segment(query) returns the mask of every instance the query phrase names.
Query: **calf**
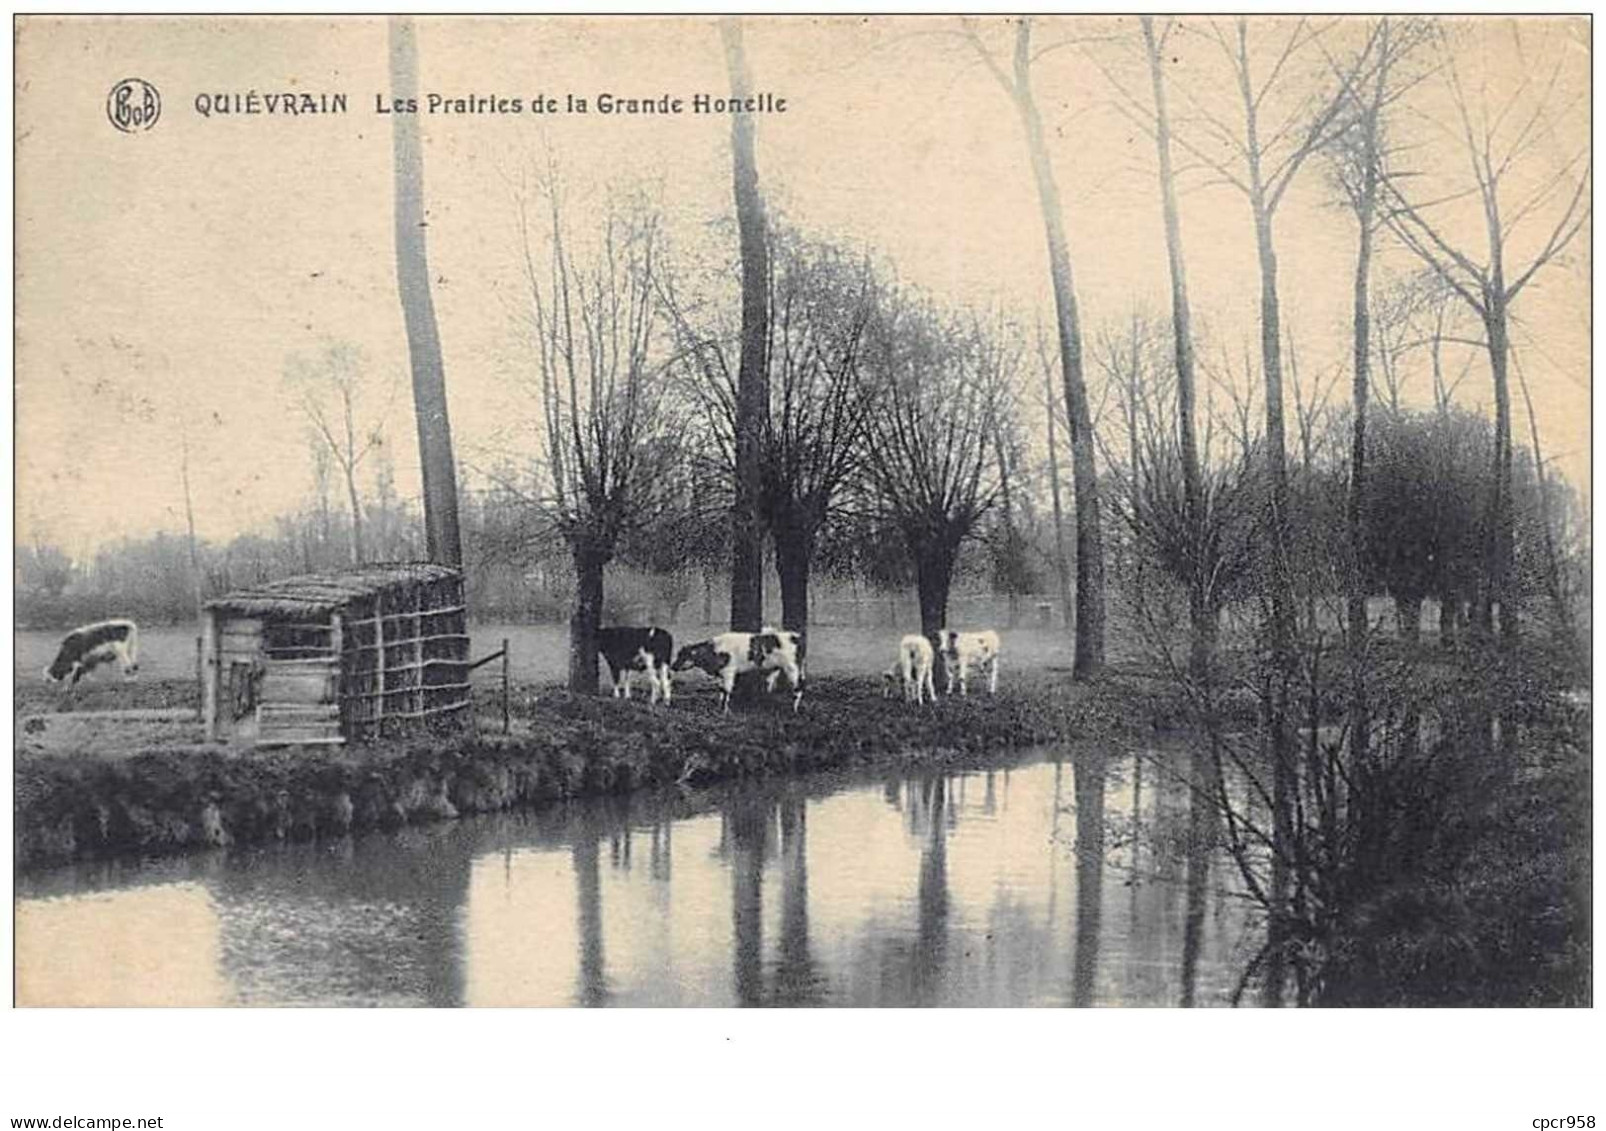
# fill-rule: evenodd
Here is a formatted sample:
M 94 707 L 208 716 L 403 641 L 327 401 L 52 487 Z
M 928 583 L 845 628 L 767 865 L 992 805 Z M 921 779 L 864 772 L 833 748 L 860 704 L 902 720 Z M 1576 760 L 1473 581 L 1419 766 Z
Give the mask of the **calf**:
M 905 699 L 921 703 L 927 694 L 934 702 L 936 698 L 933 679 L 934 650 L 930 641 L 921 635 L 909 634 L 899 641 L 896 664 L 884 674 L 883 697 L 890 696 L 894 687 L 901 681 Z
M 670 662 L 673 651 L 673 639 L 669 631 L 656 627 L 612 627 L 598 629 L 596 635 L 597 650 L 607 662 L 613 683 L 613 696 L 630 699 L 633 672 L 645 671 L 651 690 L 651 702 L 655 704 L 661 694 L 667 704 L 672 698 L 672 680 L 670 674 Z
M 1001 642 L 997 631 L 961 632 L 942 630 L 935 634 L 938 648 L 942 653 L 947 674 L 947 695 L 952 696 L 956 677 L 962 694 L 968 696 L 968 675 L 972 665 L 986 665 L 989 670 L 989 694 L 996 694 L 996 689 Z
M 117 659 L 120 663 L 125 679 L 137 672 L 137 627 L 132 620 L 116 619 L 83 626 L 68 633 L 62 642 L 55 658 L 44 674 L 46 679 L 58 683 L 68 679 L 73 684 L 100 665 Z
M 738 675 L 749 671 L 768 673 L 767 686 L 772 691 L 777 680 L 784 673 L 794 694 L 794 713 L 798 710 L 802 698 L 806 647 L 802 633 L 767 629 L 759 633 L 730 632 L 681 648 L 671 670 L 682 671 L 695 667 L 719 679 L 722 687 L 722 710 L 728 714 L 731 693 Z

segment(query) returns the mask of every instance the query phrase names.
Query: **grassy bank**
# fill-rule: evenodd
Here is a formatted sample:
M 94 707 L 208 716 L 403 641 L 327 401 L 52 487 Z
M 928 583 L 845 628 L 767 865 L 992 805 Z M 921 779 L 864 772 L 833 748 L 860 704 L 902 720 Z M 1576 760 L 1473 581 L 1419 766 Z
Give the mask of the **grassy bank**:
M 673 708 L 571 695 L 551 687 L 519 690 L 515 734 L 481 734 L 368 745 L 338 751 L 241 751 L 201 746 L 160 746 L 114 757 L 80 751 L 29 753 L 16 766 L 16 858 L 19 869 L 95 856 L 153 854 L 194 847 L 342 834 L 673 783 L 699 784 L 759 774 L 794 773 L 887 760 L 1009 750 L 1068 738 L 1108 736 L 1146 715 L 1135 702 L 1143 693 L 1117 681 L 1090 690 L 1048 675 L 984 696 L 921 707 L 882 699 L 867 680 L 812 680 L 810 697 L 795 717 L 782 696 L 723 718 L 710 691 L 677 697 Z

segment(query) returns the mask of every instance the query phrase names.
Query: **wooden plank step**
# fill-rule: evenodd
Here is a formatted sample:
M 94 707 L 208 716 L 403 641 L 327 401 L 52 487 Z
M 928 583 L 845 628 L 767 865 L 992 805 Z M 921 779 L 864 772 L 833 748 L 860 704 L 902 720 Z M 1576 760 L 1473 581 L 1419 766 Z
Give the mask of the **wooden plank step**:
M 339 709 L 337 705 L 331 704 L 304 705 L 296 704 L 272 703 L 274 704 L 259 704 L 259 718 L 263 720 L 311 720 L 339 719 Z

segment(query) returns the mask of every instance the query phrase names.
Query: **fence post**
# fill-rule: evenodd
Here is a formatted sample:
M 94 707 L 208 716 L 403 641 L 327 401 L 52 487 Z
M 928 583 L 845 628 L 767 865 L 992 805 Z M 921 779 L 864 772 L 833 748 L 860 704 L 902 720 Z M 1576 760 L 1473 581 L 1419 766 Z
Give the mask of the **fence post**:
M 197 684 L 197 720 L 204 722 L 205 718 L 205 680 L 203 660 L 203 638 L 200 634 L 195 639 L 195 673 Z
M 503 638 L 502 643 L 501 671 L 502 683 L 502 711 L 503 731 L 505 735 L 510 733 L 509 682 L 509 659 L 508 652 L 509 642 L 508 638 Z

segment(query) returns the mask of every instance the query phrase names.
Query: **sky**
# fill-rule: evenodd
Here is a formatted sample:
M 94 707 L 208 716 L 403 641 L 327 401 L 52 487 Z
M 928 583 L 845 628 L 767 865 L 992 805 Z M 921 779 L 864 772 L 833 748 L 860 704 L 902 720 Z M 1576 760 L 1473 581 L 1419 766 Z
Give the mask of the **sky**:
M 375 107 L 389 97 L 385 21 L 368 17 L 25 18 L 17 34 L 16 256 L 16 538 L 84 553 L 115 538 L 184 528 L 180 454 L 189 449 L 197 533 L 210 540 L 265 527 L 311 492 L 312 458 L 284 371 L 336 342 L 356 348 L 376 383 L 400 389 L 385 418 L 401 494 L 416 497 L 419 485 L 391 225 L 391 118 Z M 521 97 L 523 114 L 421 113 L 430 263 L 458 455 L 471 471 L 534 451 L 530 356 L 518 328 L 523 297 L 516 204 L 538 162 L 557 162 L 581 227 L 611 189 L 652 188 L 678 245 L 716 251 L 731 238 L 729 119 L 719 115 L 529 114 L 533 98 L 722 96 L 730 87 L 715 22 L 701 17 L 418 19 L 420 90 L 445 98 Z M 904 277 L 953 302 L 1005 305 L 1028 320 L 1051 309 L 1042 224 L 1018 119 L 951 17 L 771 17 L 745 21 L 754 89 L 787 99 L 787 111 L 758 117 L 757 158 L 768 205 L 814 232 L 881 253 Z M 1091 337 L 1140 310 L 1163 315 L 1169 297 L 1151 140 L 1119 110 L 1115 84 L 1146 96 L 1133 19 L 1039 19 L 1035 76 L 1065 210 L 1084 325 Z M 1442 230 L 1477 250 L 1482 219 L 1467 198 L 1447 77 L 1453 69 L 1475 113 L 1512 125 L 1536 121 L 1510 177 L 1511 200 L 1560 173 L 1588 142 L 1588 28 L 1586 20 L 1460 21 L 1397 125 L 1423 197 L 1451 197 L 1436 213 Z M 1587 493 L 1589 446 L 1589 229 L 1519 300 L 1517 343 L 1548 457 Z M 1313 159 L 1297 179 L 1277 218 L 1283 312 L 1305 372 L 1329 380 L 1344 365 L 1355 233 L 1321 162 Z M 1255 344 L 1258 278 L 1246 202 L 1233 188 L 1194 172 L 1184 179 L 1182 218 L 1194 307 L 1209 358 L 1240 357 Z M 1176 127 L 1204 145 L 1200 115 L 1232 112 L 1230 77 L 1207 24 L 1192 22 L 1169 41 Z M 344 92 L 347 113 L 302 116 L 199 113 L 196 96 Z M 122 133 L 107 120 L 108 91 L 133 76 L 160 90 L 163 113 L 150 130 Z M 1294 109 L 1328 65 L 1310 49 L 1290 61 L 1265 104 L 1269 120 Z M 1294 25 L 1257 19 L 1250 38 L 1264 74 Z M 1523 223 L 1517 259 L 1542 245 L 1558 204 L 1547 200 Z M 1475 360 L 1458 395 L 1469 407 L 1488 406 L 1487 367 Z M 1014 34 L 1001 20 L 976 25 L 983 43 L 1005 59 Z M 1337 20 L 1324 37 L 1337 55 L 1362 31 L 1359 22 Z M 1398 249 L 1384 250 L 1380 273 L 1408 266 Z M 1417 375 L 1406 399 L 1427 399 L 1427 377 Z

